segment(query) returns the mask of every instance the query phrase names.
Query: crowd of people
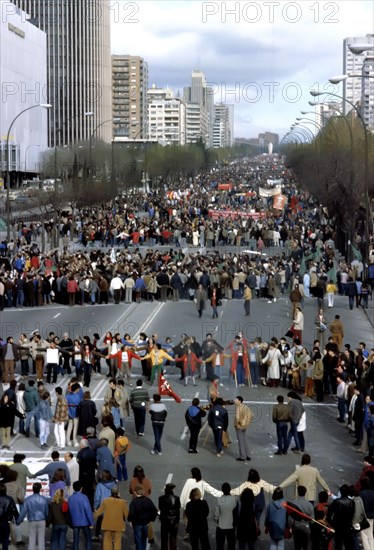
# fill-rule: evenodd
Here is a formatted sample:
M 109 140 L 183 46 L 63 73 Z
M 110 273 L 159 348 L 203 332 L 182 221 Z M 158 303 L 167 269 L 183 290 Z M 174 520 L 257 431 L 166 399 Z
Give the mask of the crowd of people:
M 350 308 L 356 296 L 357 304 L 365 308 L 374 285 L 374 256 L 372 238 L 369 247 L 368 269 L 364 271 L 361 253 L 365 248 L 359 226 L 354 241 L 355 256 L 338 264 L 336 255 L 337 229 L 317 200 L 299 189 L 281 161 L 263 162 L 258 166 L 245 162 L 226 167 L 219 175 L 225 189 L 218 183 L 218 173 L 200 175 L 192 180 L 183 180 L 173 186 L 148 193 L 141 191 L 96 207 L 63 211 L 59 230 L 64 243 L 63 249 L 41 250 L 40 233 L 45 230 L 40 223 L 23 224 L 22 219 L 14 225 L 15 237 L 11 242 L 3 241 L 0 248 L 0 308 L 43 306 L 52 302 L 72 305 L 162 299 L 193 299 L 199 282 L 207 292 L 216 284 L 221 296 L 218 300 L 242 297 L 246 279 L 254 295 L 274 300 L 287 290 L 292 290 L 292 281 L 296 277 L 305 288 L 305 294 L 320 298 L 322 293 L 335 294 L 327 289 L 328 284 L 337 282 L 339 293 L 350 295 Z M 273 193 L 276 182 L 287 203 L 280 208 L 275 206 Z M 265 258 L 261 255 L 264 249 L 269 253 Z M 68 247 L 74 240 L 79 243 Z
M 311 455 L 303 453 L 300 467 L 278 485 L 265 481 L 254 468 L 249 470 L 247 479 L 234 488 L 227 480 L 217 489 L 204 479 L 199 468 L 193 467 L 178 496 L 174 492 L 176 484 L 166 483 L 163 494 L 159 496 L 157 506 L 153 501 L 153 487 L 142 466 L 136 464 L 128 488 L 130 505 L 121 495 L 116 477 L 102 453 L 101 441 L 91 435 L 81 441 L 81 448 L 76 458 L 68 451 L 62 461 L 58 451 L 51 452 L 51 461 L 41 470 L 33 474 L 24 463 L 25 454 L 15 453 L 12 465 L 0 465 L 0 514 L 2 526 L 0 540 L 7 549 L 9 536 L 17 547 L 25 546 L 20 526 L 24 520 L 28 519 L 29 548 L 43 550 L 45 546 L 46 528 L 51 526 L 52 549 L 66 549 L 68 528 L 73 529 L 73 550 L 81 548 L 81 532 L 85 538 L 84 547 L 92 550 L 92 542 L 103 534 L 103 548 L 120 550 L 127 523 L 132 525 L 135 550 L 145 550 L 148 542 L 152 545 L 155 535 L 154 521 L 159 517 L 161 528 L 161 550 L 176 550 L 178 534 L 190 543 L 192 550 L 210 549 L 208 518 L 210 513 L 208 502 L 204 498 L 206 493 L 216 498 L 213 513 L 216 526 L 215 542 L 217 550 L 223 550 L 226 540 L 228 550 L 234 550 L 237 541 L 240 549 L 254 548 L 264 526 L 272 550 L 284 549 L 284 540 L 293 536 L 295 548 L 330 549 L 334 539 L 335 549 L 358 550 L 360 540 L 364 550 L 373 550 L 374 494 L 374 458 L 365 456 L 363 470 L 355 485 L 342 484 L 337 495 L 333 495 L 317 468 L 311 465 Z M 46 474 L 49 480 L 44 489 L 40 481 L 33 482 L 31 495 L 26 496 L 27 479 L 34 479 Z M 288 486 L 295 486 L 295 490 L 286 494 Z M 266 506 L 266 494 L 272 498 Z
M 260 534 L 262 514 L 272 550 L 282 550 L 287 531 L 292 531 L 296 548 L 330 549 L 333 536 L 336 548 L 358 549 L 359 537 L 365 550 L 373 550 L 374 486 L 374 350 L 367 350 L 365 342 L 345 344 L 344 327 L 339 315 L 327 322 L 326 308 L 333 308 L 336 293 L 348 296 L 348 308 L 367 308 L 374 283 L 373 245 L 366 267 L 359 254 L 366 249 L 359 227 L 354 240 L 356 257 L 347 261 L 336 256 L 337 229 L 316 200 L 298 189 L 289 172 L 280 164 L 255 169 L 246 163 L 229 166 L 222 174 L 227 188 L 219 189 L 217 174 L 203 175 L 161 191 L 135 194 L 98 207 L 62 212 L 60 230 L 64 249 L 42 251 L 40 233 L 46 231 L 48 240 L 52 229 L 49 224 L 14 225 L 14 240 L 0 244 L 0 309 L 47 306 L 51 303 L 71 305 L 124 303 L 160 300 L 194 300 L 199 318 L 210 304 L 212 318 L 216 318 L 223 299 L 243 301 L 243 315 L 251 316 L 251 300 L 262 299 L 273 304 L 284 292 L 289 296 L 291 325 L 284 337 L 264 342 L 258 337 L 249 342 L 241 332 L 225 347 L 208 333 L 202 342 L 184 333 L 178 343 L 167 337 L 123 334 L 63 335 L 22 334 L 18 339 L 4 334 L 0 349 L 0 371 L 6 388 L 0 400 L 0 425 L 4 450 L 11 449 L 16 416 L 20 436 L 38 438 L 41 449 L 47 449 L 55 435 L 50 465 L 33 474 L 23 465 L 24 455 L 16 453 L 13 465 L 0 469 L 0 538 L 5 549 L 10 533 L 16 546 L 24 545 L 19 526 L 26 517 L 29 522 L 29 550 L 44 549 L 46 525 L 52 525 L 52 550 L 65 548 L 67 529 L 73 528 L 73 549 L 81 548 L 81 531 L 90 550 L 93 536 L 104 534 L 104 549 L 119 548 L 127 522 L 132 524 L 135 550 L 144 550 L 154 539 L 153 522 L 161 517 L 161 549 L 175 550 L 179 523 L 184 518 L 191 549 L 210 549 L 207 518 L 211 514 L 203 493 L 215 496 L 216 548 L 222 550 L 226 539 L 229 548 L 253 548 Z M 236 388 L 286 387 L 288 402 L 280 394 L 271 414 L 277 433 L 277 457 L 290 452 L 302 454 L 300 469 L 278 485 L 265 482 L 254 468 L 235 490 L 226 480 L 218 491 L 205 481 L 196 467 L 177 497 L 174 484 L 167 483 L 156 507 L 152 500 L 152 483 L 138 464 L 130 481 L 126 455 L 132 447 L 128 416 L 134 416 L 133 438 L 143 438 L 149 421 L 155 438 L 149 454 L 163 456 L 162 437 L 169 421 L 159 385 L 151 397 L 152 385 L 170 372 L 180 374 L 181 384 L 208 385 L 208 406 L 202 406 L 196 397 L 184 413 L 190 435 L 186 452 L 196 455 L 203 430 L 212 430 L 215 456 L 220 460 L 231 443 L 230 428 L 234 428 L 238 446 L 237 462 L 251 461 L 248 433 L 254 415 L 239 391 L 233 402 L 220 395 L 224 377 Z M 366 454 L 364 472 L 355 488 L 343 485 L 336 499 L 305 451 L 306 412 L 303 398 L 322 402 L 327 395 L 337 398 L 338 422 L 346 425 L 358 450 Z M 304 302 L 312 298 L 316 300 L 315 337 L 311 350 L 303 346 Z M 92 378 L 109 377 L 103 407 L 99 409 L 92 396 Z M 270 176 L 282 178 L 282 192 L 288 200 L 281 210 L 274 207 Z M 49 475 L 48 495 L 38 480 L 33 485 L 33 494 L 25 498 L 27 478 L 36 478 Z M 119 482 L 129 480 L 130 505 L 120 496 Z M 296 483 L 297 499 L 285 499 L 283 489 Z M 236 408 L 232 427 L 229 423 L 229 406 Z M 272 496 L 266 507 L 264 492 Z M 317 496 L 317 483 L 325 490 Z M 70 246 L 75 238 L 80 248 Z
M 82 346 L 78 339 L 72 341 L 67 333 L 59 340 L 52 332 L 44 342 L 37 332 L 30 339 L 23 335 L 19 344 L 9 341 L 3 345 L 3 368 L 4 382 L 10 382 L 0 401 L 0 420 L 3 447 L 9 449 L 16 415 L 19 419 L 18 431 L 26 437 L 38 437 L 42 448 L 48 448 L 51 422 L 54 427 L 53 475 L 49 467 L 35 475 L 49 474 L 51 505 L 44 505 L 45 519 L 35 519 L 35 507 L 25 510 L 17 521 L 22 521 L 26 514 L 30 521 L 47 521 L 51 514 L 61 520 L 61 509 L 68 495 L 76 497 L 71 501 L 88 498 L 87 529 L 83 529 L 80 516 L 77 524 L 65 512 L 64 527 L 53 531 L 53 539 L 63 546 L 68 525 L 81 528 L 89 543 L 94 510 L 97 517 L 108 507 L 122 509 L 123 518 L 115 524 L 104 519 L 101 527 L 96 525 L 95 536 L 99 536 L 101 529 L 111 531 L 106 537 L 106 546 L 119 539 L 127 518 L 135 527 L 137 519 L 118 496 L 118 481 L 128 480 L 126 456 L 131 446 L 129 415 L 132 410 L 135 437 L 143 437 L 149 417 L 155 441 L 150 450 L 151 455 L 162 455 L 162 437 L 167 421 L 167 410 L 159 393 L 150 394 L 152 384 L 161 374 L 181 366 L 179 371 L 184 384 L 190 375 L 194 383 L 202 383 L 199 378 L 204 377 L 208 383 L 208 406 L 202 406 L 196 397 L 185 412 L 185 421 L 190 433 L 187 453 L 198 453 L 200 430 L 212 429 L 216 456 L 221 459 L 231 442 L 228 407 L 235 406 L 233 426 L 238 444 L 239 455 L 236 460 L 246 462 L 251 460 L 248 433 L 254 414 L 239 395 L 232 401 L 224 401 L 220 393 L 225 358 L 230 360 L 229 374 L 239 387 L 242 376 L 246 385 L 262 380 L 262 385 L 288 387 L 288 404 L 280 394 L 271 416 L 276 428 L 278 448 L 274 455 L 286 455 L 294 439 L 293 453 L 305 453 L 306 414 L 302 395 L 322 401 L 325 395 L 337 396 L 338 422 L 344 423 L 355 438 L 354 445 L 369 455 L 364 460 L 374 463 L 374 350 L 367 350 L 364 342 L 360 342 L 354 351 L 349 344 L 343 344 L 344 328 L 338 318 L 334 323 L 340 325 L 340 332 L 330 325 L 331 335 L 321 347 L 321 337 L 316 339 L 311 353 L 294 338 L 272 339 L 268 344 L 258 340 L 248 343 L 241 333 L 224 349 L 209 333 L 201 344 L 185 334 L 175 346 L 168 338 L 163 344 L 156 333 L 149 338 L 144 333 L 134 342 L 128 333 L 122 337 L 108 333 L 101 338 L 97 334 L 94 346 L 88 339 Z M 192 548 L 198 548 L 198 539 L 206 548 L 206 530 L 199 521 L 208 509 L 206 503 L 187 506 L 187 501 L 184 506 Z M 107 368 L 108 384 L 102 409 L 98 410 L 89 390 L 91 371 L 97 376 L 103 376 L 104 364 Z M 283 502 L 282 487 L 267 486 L 274 499 L 268 511 L 270 518 L 275 515 Z M 245 541 L 254 543 L 258 535 L 253 523 L 237 528 L 237 536 L 252 538 Z M 136 548 L 143 548 L 144 541 L 154 538 L 144 526 L 134 530 Z M 298 499 L 294 504 L 312 518 L 313 510 L 304 503 L 303 489 L 299 488 Z M 143 377 L 138 377 L 134 387 L 130 364 L 134 359 L 141 363 Z M 54 365 L 38 355 L 33 356 L 31 347 L 36 340 L 35 354 L 45 354 L 56 349 Z M 30 532 L 31 548 L 35 537 L 43 539 L 45 527 L 43 523 Z M 272 521 L 267 514 L 265 524 L 271 537 L 279 536 L 279 529 L 273 530 Z M 275 354 L 284 361 L 275 375 L 273 361 L 267 358 Z M 56 383 L 61 372 L 63 380 L 70 375 L 66 392 Z M 64 454 L 69 472 L 59 464 L 59 451 L 72 449 Z M 150 496 L 141 488 L 132 488 L 136 499 Z M 300 537 L 312 535 L 313 528 L 303 525 L 302 521 Z M 232 541 L 233 532 L 224 534 L 217 530 L 217 548 L 225 535 Z M 19 384 L 14 377 L 18 359 L 23 379 Z M 191 503 L 204 497 L 189 487 Z M 245 494 L 243 505 L 251 507 L 255 495 Z M 148 502 L 149 508 L 148 525 L 157 509 Z M 363 482 L 369 498 L 373 493 L 368 480 Z M 306 485 L 307 501 L 317 498 Z M 194 520 L 205 533 L 194 534 Z M 359 497 L 349 489 L 348 496 L 359 503 Z M 320 537 L 325 537 L 321 524 L 315 524 Z M 316 520 L 324 522 L 328 516 L 316 513 Z M 33 490 L 40 500 L 40 489 L 38 481 Z M 372 510 L 363 498 L 369 521 Z M 230 493 L 225 483 L 222 487 L 223 498 Z M 74 528 L 74 540 L 78 542 L 80 529 Z M 350 535 L 353 541 L 357 538 L 353 526 Z M 363 540 L 369 535 L 365 529 L 360 533 Z M 349 498 L 342 488 L 340 498 Z M 316 331 L 320 331 L 321 320 L 317 320 Z M 13 360 L 7 355 L 10 348 L 14 354 Z M 44 386 L 46 372 L 49 391 Z M 114 500 L 104 504 L 104 496 Z M 334 515 L 329 524 L 335 529 Z M 30 375 L 33 368 L 38 382 Z M 326 482 L 318 480 L 328 492 Z M 70 469 L 75 464 L 75 479 Z M 81 513 L 84 508 L 82 501 L 78 507 Z M 80 449 L 74 458 L 73 448 Z M 292 527 L 299 528 L 297 518 Z M 203 425 L 206 416 L 208 429 Z M 369 550 L 371 542 L 363 548 Z M 290 482 L 297 481 L 291 475 Z

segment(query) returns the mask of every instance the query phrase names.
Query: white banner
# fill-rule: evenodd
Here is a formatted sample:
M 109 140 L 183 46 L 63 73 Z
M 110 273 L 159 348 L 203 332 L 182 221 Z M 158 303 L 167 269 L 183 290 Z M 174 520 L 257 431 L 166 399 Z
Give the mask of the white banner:
M 272 189 L 267 189 L 260 187 L 259 188 L 259 196 L 262 197 L 272 197 L 281 193 L 281 188 L 282 187 L 278 186 Z

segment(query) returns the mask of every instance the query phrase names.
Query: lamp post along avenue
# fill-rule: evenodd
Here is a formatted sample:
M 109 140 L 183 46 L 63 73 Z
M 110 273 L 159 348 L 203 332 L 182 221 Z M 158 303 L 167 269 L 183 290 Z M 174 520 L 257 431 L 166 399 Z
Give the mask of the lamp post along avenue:
M 10 152 L 9 148 L 10 134 L 14 124 L 20 116 L 26 112 L 39 107 L 49 109 L 53 106 L 50 104 L 38 104 L 29 107 L 19 112 L 12 120 L 7 133 L 6 142 L 6 154 L 7 152 L 6 161 L 6 166 L 7 174 L 6 179 L 7 183 L 6 202 L 6 214 L 7 236 L 7 241 L 10 242 Z

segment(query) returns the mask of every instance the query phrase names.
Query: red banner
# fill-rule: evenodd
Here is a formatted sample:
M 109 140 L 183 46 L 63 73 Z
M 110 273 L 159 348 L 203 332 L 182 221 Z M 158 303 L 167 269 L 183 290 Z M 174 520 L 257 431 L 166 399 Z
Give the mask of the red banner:
M 282 194 L 277 194 L 279 195 L 275 195 L 273 199 L 273 208 L 277 210 L 283 210 L 285 206 L 287 199 L 287 197 L 286 196 Z
M 158 383 L 159 394 L 162 395 L 167 395 L 173 397 L 176 402 L 180 404 L 181 400 L 180 396 L 175 393 L 168 382 L 165 378 L 163 374 L 164 373 L 160 373 Z
M 218 190 L 222 190 L 231 191 L 233 186 L 229 183 L 230 184 L 219 184 L 218 186 Z

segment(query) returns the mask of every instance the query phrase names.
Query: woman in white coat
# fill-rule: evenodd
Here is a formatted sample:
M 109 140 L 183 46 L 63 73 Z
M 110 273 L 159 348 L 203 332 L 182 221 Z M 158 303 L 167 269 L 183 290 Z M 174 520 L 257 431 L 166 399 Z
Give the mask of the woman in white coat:
M 304 433 L 306 429 L 306 414 L 305 409 L 304 411 L 297 426 L 297 434 L 299 439 L 300 449 L 300 450 L 303 454 L 305 450 L 305 444 Z
M 298 305 L 295 310 L 295 312 L 293 322 L 293 340 L 298 339 L 300 344 L 302 344 L 302 335 L 304 327 L 304 316 L 300 307 Z
M 201 498 L 204 498 L 205 491 L 215 497 L 220 497 L 223 495 L 222 491 L 216 489 L 204 480 L 202 478 L 201 472 L 199 468 L 193 467 L 191 470 L 191 478 L 187 479 L 181 492 L 180 497 L 181 506 L 185 511 L 186 506 L 190 499 L 190 494 L 192 489 L 197 488 L 201 491 Z
M 283 356 L 281 352 L 276 346 L 274 342 L 271 342 L 268 349 L 267 353 L 261 362 L 268 365 L 267 374 L 268 386 L 273 387 L 277 387 L 279 382 L 280 376 L 280 365 L 283 365 L 284 361 Z

